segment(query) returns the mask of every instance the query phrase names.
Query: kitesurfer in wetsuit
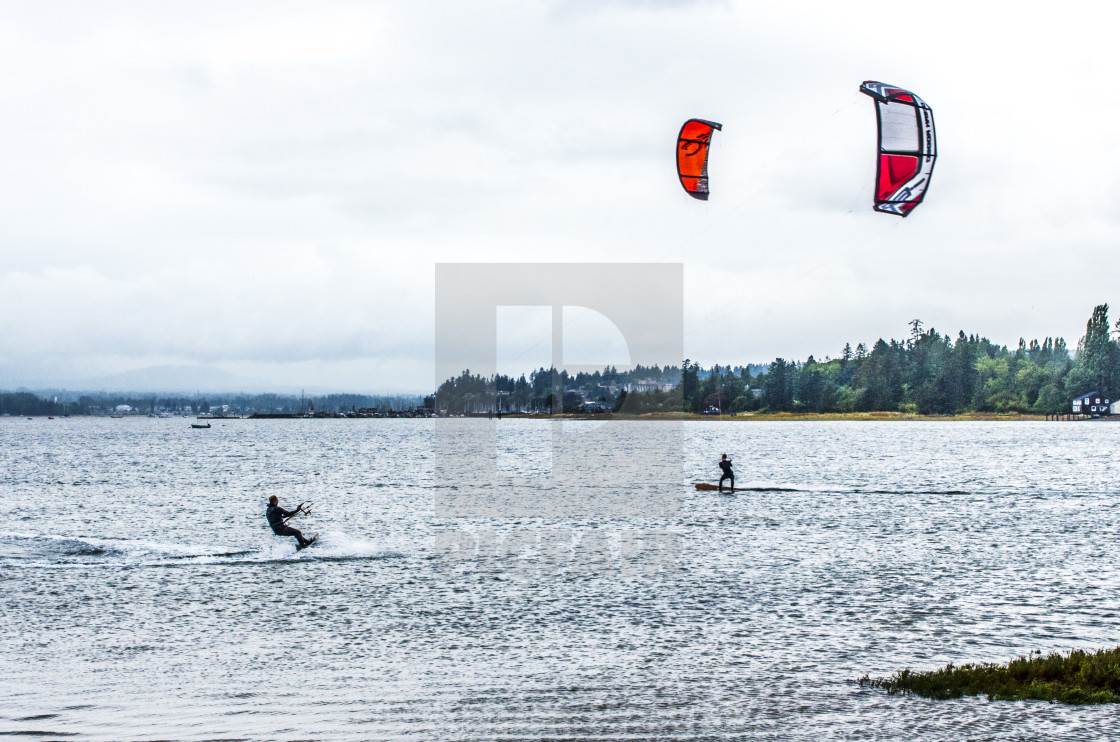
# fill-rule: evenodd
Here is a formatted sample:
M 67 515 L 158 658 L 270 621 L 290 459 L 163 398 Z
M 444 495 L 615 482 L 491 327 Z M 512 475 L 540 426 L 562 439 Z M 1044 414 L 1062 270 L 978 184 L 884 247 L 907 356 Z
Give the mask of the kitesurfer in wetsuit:
M 278 497 L 274 495 L 269 497 L 269 504 L 266 510 L 266 516 L 269 524 L 275 534 L 281 536 L 294 536 L 301 547 L 305 547 L 311 542 L 304 537 L 300 531 L 287 525 L 285 519 L 291 518 L 302 512 L 302 503 L 293 511 L 286 510 L 278 505 Z
M 721 459 L 719 465 L 723 473 L 719 481 L 719 491 L 723 492 L 723 483 L 725 479 L 730 479 L 730 486 L 731 490 L 734 490 L 734 474 L 732 470 L 732 462 L 728 459 L 726 454 L 723 454 Z

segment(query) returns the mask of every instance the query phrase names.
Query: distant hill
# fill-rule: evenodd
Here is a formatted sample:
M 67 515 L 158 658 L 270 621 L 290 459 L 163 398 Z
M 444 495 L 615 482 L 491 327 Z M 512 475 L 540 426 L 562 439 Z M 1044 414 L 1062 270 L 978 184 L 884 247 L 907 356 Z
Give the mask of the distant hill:
M 76 380 L 66 385 L 73 389 L 88 391 L 169 392 L 180 392 L 193 394 L 197 392 L 246 392 L 273 391 L 276 387 L 265 379 L 240 376 L 215 367 L 198 365 L 160 365 L 105 376 Z

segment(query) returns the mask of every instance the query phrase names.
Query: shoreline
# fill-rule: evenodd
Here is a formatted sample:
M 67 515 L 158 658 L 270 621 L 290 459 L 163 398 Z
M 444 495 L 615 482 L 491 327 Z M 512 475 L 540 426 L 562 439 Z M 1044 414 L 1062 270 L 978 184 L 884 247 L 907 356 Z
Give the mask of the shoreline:
M 422 415 L 366 415 L 320 414 L 312 416 L 270 413 L 220 417 L 192 416 L 174 416 L 160 419 L 192 419 L 227 422 L 233 420 L 328 420 L 387 419 L 486 419 L 577 420 L 596 421 L 619 420 L 669 420 L 723 422 L 820 422 L 826 421 L 863 422 L 1014 422 L 1022 421 L 1063 422 L 1120 422 L 1120 415 L 1093 418 L 1087 417 L 1064 419 L 1059 415 L 973 412 L 954 415 L 926 415 L 898 412 L 818 413 L 795 413 L 791 412 L 771 413 L 746 412 L 726 415 L 709 415 L 675 412 L 657 412 L 638 414 L 616 413 L 563 413 L 555 415 L 544 413 L 475 413 L 466 416 Z M 90 418 L 104 419 L 115 418 L 147 419 L 157 417 L 152 415 L 71 415 L 51 416 L 41 415 L 4 415 L 0 417 L 14 420 L 58 417 L 79 419 Z
M 614 413 L 590 414 L 567 413 L 552 415 L 545 413 L 503 413 L 502 418 L 536 419 L 607 420 L 673 420 L 734 422 L 767 421 L 813 422 L 822 421 L 876 421 L 899 422 L 915 421 L 928 422 L 987 421 L 1013 422 L 1018 421 L 1049 421 L 1045 414 L 995 413 L 978 412 L 953 415 L 922 415 L 914 413 L 890 412 L 824 413 L 794 413 L 790 412 L 768 413 L 743 412 L 732 415 L 705 415 L 694 413 L 656 413 L 634 414 Z M 1105 420 L 1109 418 L 1087 418 L 1081 421 Z

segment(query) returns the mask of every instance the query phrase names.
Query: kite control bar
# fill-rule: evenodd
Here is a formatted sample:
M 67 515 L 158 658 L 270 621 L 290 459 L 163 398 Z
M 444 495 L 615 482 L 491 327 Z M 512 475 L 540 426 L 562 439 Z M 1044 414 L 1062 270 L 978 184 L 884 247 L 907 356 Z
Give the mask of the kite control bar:
M 284 520 L 285 525 L 293 518 L 302 513 L 306 515 L 310 514 L 314 503 L 310 503 L 304 503 L 300 503 L 293 514 Z

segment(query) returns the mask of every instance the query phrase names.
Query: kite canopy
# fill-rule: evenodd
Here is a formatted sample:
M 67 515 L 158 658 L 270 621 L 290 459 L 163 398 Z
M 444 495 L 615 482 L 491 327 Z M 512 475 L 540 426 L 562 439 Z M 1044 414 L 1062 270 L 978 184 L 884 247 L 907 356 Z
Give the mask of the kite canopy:
M 879 153 L 875 210 L 905 217 L 923 200 L 930 181 L 936 157 L 936 142 L 932 109 L 919 97 L 906 89 L 875 81 L 865 81 L 860 88 L 861 92 L 872 97 L 876 102 Z
M 696 199 L 707 200 L 709 195 L 707 165 L 710 142 L 713 130 L 721 130 L 721 124 L 701 119 L 689 119 L 682 125 L 677 142 L 677 166 L 679 179 L 685 190 Z

